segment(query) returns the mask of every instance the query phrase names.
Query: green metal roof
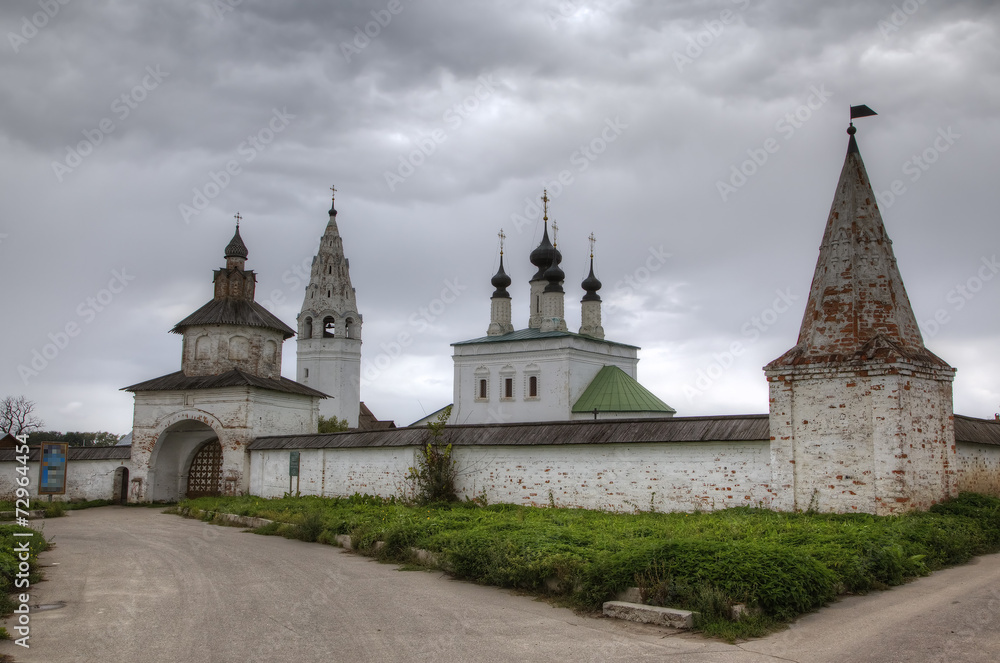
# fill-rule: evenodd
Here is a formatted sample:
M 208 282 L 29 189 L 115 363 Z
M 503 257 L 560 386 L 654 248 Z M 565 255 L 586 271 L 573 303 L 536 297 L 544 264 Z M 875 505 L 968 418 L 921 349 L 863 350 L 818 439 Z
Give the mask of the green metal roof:
M 600 412 L 654 412 L 673 413 L 677 412 L 653 394 L 617 366 L 604 366 L 598 373 L 572 408 L 573 413 L 593 412 L 595 408 Z
M 469 340 L 452 343 L 451 346 L 519 341 L 525 341 L 538 339 L 564 337 L 575 337 L 605 344 L 638 349 L 637 346 L 597 338 L 586 335 L 565 331 L 549 331 L 543 332 L 536 328 L 528 328 L 501 335 L 493 336 L 487 336 Z

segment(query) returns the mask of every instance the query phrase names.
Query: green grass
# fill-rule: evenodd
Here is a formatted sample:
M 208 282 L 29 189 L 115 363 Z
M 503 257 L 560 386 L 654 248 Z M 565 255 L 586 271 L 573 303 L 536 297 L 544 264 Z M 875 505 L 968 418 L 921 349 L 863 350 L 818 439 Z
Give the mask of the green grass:
M 29 549 L 28 558 L 29 568 L 27 580 L 33 585 L 41 579 L 37 564 L 37 554 L 48 549 L 49 545 L 40 532 L 28 528 L 15 525 L 3 524 L 0 528 L 0 616 L 5 616 L 11 614 L 16 606 L 10 594 L 24 592 L 24 588 L 16 588 L 17 576 L 21 562 L 15 549 L 27 540 Z M 14 532 L 33 532 L 33 537 L 15 537 Z
M 1000 550 L 1000 499 L 967 493 L 924 512 L 891 517 L 776 512 L 742 507 L 699 514 L 618 514 L 585 510 L 497 505 L 478 507 L 470 502 L 419 507 L 370 496 L 343 498 L 293 497 L 271 500 L 254 497 L 206 498 L 181 502 L 176 511 L 185 515 L 219 511 L 280 521 L 257 531 L 330 544 L 338 534 L 350 535 L 354 548 L 382 559 L 409 563 L 411 546 L 436 552 L 443 567 L 459 578 L 558 597 L 579 609 L 595 610 L 626 587 L 639 586 L 647 601 L 700 611 L 698 627 L 707 634 L 731 639 L 761 635 L 806 612 L 817 609 L 838 595 L 888 588 L 948 566 L 964 563 L 973 556 Z M 736 622 L 728 617 L 731 604 L 746 604 L 747 614 Z
M 111 500 L 84 500 L 70 501 L 54 500 L 50 503 L 46 498 L 35 498 L 30 501 L 30 510 L 41 510 L 46 512 L 46 517 L 56 517 L 64 515 L 64 511 L 71 510 L 76 510 L 96 507 L 107 506 L 116 503 Z M 16 506 L 15 501 L 9 500 L 0 500 L 0 512 L 8 511 L 13 512 Z

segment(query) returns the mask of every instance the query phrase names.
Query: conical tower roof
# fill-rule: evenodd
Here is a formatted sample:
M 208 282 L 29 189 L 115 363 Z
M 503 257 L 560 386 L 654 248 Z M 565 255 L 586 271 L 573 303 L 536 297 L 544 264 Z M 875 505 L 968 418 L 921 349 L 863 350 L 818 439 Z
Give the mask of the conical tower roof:
M 357 311 L 355 290 L 352 285 L 349 270 L 349 262 L 344 253 L 343 241 L 339 233 L 336 207 L 332 202 L 328 215 L 328 223 L 320 242 L 319 250 L 312 263 L 310 278 L 302 308 L 302 312 L 313 311 L 331 310 L 341 313 Z
M 766 370 L 802 365 L 852 363 L 872 360 L 884 362 L 906 360 L 948 368 L 948 364 L 926 349 L 903 283 L 854 134 L 856 130 L 852 125 L 847 153 L 826 226 L 804 316 L 796 346 L 768 365 Z

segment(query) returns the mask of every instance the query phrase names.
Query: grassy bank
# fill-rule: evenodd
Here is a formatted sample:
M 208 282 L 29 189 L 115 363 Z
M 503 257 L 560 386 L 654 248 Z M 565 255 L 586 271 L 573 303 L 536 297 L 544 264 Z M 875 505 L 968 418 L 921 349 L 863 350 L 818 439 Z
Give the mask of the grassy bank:
M 893 586 L 944 567 L 963 563 L 973 556 L 1000 550 L 1000 499 L 966 493 L 927 512 L 893 517 L 862 515 L 792 514 L 745 508 L 693 514 L 616 514 L 586 510 L 495 505 L 480 507 L 472 503 L 417 507 L 369 496 L 332 499 L 305 497 L 268 500 L 254 497 L 206 498 L 181 502 L 177 512 L 196 515 L 214 511 L 267 518 L 280 522 L 257 531 L 331 544 L 340 533 L 350 535 L 355 548 L 382 559 L 409 562 L 412 547 L 435 552 L 442 567 L 458 577 L 492 585 L 557 596 L 580 609 L 595 609 L 627 587 L 639 586 L 647 602 L 700 611 L 699 629 L 728 639 L 761 635 L 800 614 L 818 608 L 842 593 L 860 593 Z M 738 622 L 729 619 L 730 605 L 742 603 L 750 609 Z
M 38 498 L 31 501 L 31 511 L 39 510 L 45 512 L 45 517 L 50 518 L 64 516 L 66 511 L 90 508 L 110 505 L 116 503 L 111 500 L 100 500 L 54 501 L 50 502 L 44 499 Z M 7 512 L 14 513 L 16 505 L 14 500 L 0 500 L 0 512 Z
M 0 526 L 0 616 L 5 616 L 11 614 L 16 606 L 11 597 L 11 593 L 20 593 L 26 591 L 22 588 L 18 589 L 15 584 L 21 561 L 17 550 L 24 542 L 28 543 L 29 582 L 33 585 L 41 579 L 37 565 L 37 555 L 50 547 L 41 532 L 17 525 L 4 524 Z M 14 537 L 15 532 L 33 532 L 33 537 Z

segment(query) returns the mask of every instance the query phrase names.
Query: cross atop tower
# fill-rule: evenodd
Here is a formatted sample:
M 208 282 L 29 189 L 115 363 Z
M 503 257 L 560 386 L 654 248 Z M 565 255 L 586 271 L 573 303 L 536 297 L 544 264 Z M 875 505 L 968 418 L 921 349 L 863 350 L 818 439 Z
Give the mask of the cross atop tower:
M 239 227 L 239 225 L 242 218 L 239 212 L 238 212 L 233 216 L 236 220 L 237 230 Z
M 500 242 L 500 255 L 503 256 L 504 245 L 506 236 L 502 228 L 498 234 Z
M 553 246 L 554 248 L 557 244 L 558 225 L 556 221 L 554 219 L 552 224 L 553 236 Z
M 337 189 L 336 191 L 335 185 L 331 185 L 330 189 L 332 193 L 332 197 L 331 195 L 332 202 L 335 201 L 335 196 Z
M 543 205 L 544 213 L 543 220 L 547 222 L 548 221 L 547 208 L 547 204 L 549 201 L 547 194 L 547 189 L 543 189 L 543 195 L 540 199 L 543 201 Z
M 597 239 L 592 231 L 588 238 L 590 245 L 590 257 L 593 258 L 594 256 L 594 246 Z

